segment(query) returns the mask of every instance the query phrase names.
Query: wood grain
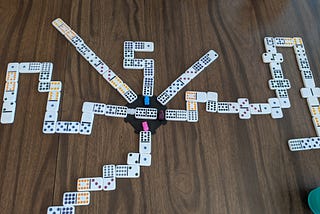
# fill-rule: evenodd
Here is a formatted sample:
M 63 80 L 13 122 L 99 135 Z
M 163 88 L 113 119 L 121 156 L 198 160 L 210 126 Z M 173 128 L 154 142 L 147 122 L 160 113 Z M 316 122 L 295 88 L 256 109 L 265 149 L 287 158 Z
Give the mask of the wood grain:
M 136 92 L 142 91 L 142 72 L 122 69 L 122 46 L 124 40 L 142 40 L 155 42 L 155 53 L 138 53 L 138 57 L 146 57 L 156 59 L 156 81 L 155 94 L 159 94 L 181 73 L 209 49 L 213 49 L 219 53 L 219 59 L 193 81 L 186 89 L 204 91 L 217 91 L 221 101 L 234 101 L 239 97 L 248 97 L 251 102 L 264 102 L 275 94 L 268 89 L 267 82 L 271 77 L 267 65 L 262 63 L 261 55 L 264 51 L 263 40 L 264 36 L 299 36 L 303 38 L 311 67 L 316 80 L 320 78 L 318 60 L 320 56 L 320 2 L 315 0 L 297 1 L 281 0 L 220 0 L 154 1 L 96 0 L 49 1 L 43 0 L 1 0 L 0 5 L 1 30 L 0 35 L 0 81 L 0 97 L 2 97 L 7 63 L 15 61 L 52 61 L 54 65 L 53 79 L 63 81 L 63 95 L 59 116 L 61 120 L 80 121 L 82 102 L 93 101 L 124 105 L 124 101 L 50 24 L 53 19 L 60 17 L 69 24 L 102 59 Z M 140 179 L 117 179 L 117 191 L 92 193 L 90 206 L 77 208 L 77 213 L 262 213 L 282 214 L 309 213 L 306 196 L 310 190 L 320 185 L 319 150 L 293 153 L 288 150 L 287 140 L 291 138 L 315 136 L 306 103 L 300 96 L 299 89 L 303 86 L 292 49 L 278 49 L 284 56 L 283 68 L 286 76 L 291 82 L 292 88 L 289 92 L 292 108 L 284 110 L 284 119 L 274 120 L 269 116 L 257 116 L 247 121 L 241 120 L 235 115 L 210 114 L 204 111 L 204 105 L 200 106 L 199 123 L 170 122 L 157 130 L 157 134 L 153 136 L 152 167 L 143 167 Z M 37 93 L 38 75 L 21 75 L 17 105 L 16 119 L 13 125 L 0 125 L 0 213 L 45 213 L 48 206 L 61 204 L 63 192 L 76 190 L 76 181 L 79 177 L 102 176 L 102 165 L 110 163 L 118 164 L 124 163 L 128 152 L 138 151 L 138 137 L 130 126 L 121 119 L 100 116 L 95 118 L 92 136 L 68 135 L 45 135 L 41 133 L 47 95 Z M 171 108 L 185 108 L 184 96 L 182 92 L 167 105 Z

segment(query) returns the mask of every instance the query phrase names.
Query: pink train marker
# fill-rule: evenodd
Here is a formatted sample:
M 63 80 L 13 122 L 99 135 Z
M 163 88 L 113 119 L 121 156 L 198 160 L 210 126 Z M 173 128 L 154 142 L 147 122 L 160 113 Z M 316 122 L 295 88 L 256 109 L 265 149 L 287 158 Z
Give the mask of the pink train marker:
M 147 121 L 144 121 L 143 123 L 142 121 L 142 125 L 143 131 L 149 131 L 149 127 Z

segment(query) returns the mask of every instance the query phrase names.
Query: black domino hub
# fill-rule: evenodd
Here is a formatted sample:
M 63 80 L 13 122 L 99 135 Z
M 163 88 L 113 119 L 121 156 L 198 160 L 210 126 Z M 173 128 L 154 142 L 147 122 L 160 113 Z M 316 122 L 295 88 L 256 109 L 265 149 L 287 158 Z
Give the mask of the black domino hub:
M 157 120 L 136 119 L 134 115 L 127 115 L 127 116 L 124 120 L 129 123 L 131 124 L 135 131 L 138 135 L 140 131 L 143 131 L 142 126 L 142 122 L 146 121 L 148 122 L 149 130 L 153 134 L 155 134 L 157 127 L 158 129 L 161 125 L 165 125 L 167 121 L 165 119 L 161 120 L 157 119 Z M 158 115 L 161 109 L 164 113 L 167 108 L 157 101 L 156 96 L 150 97 L 150 105 L 145 107 L 144 102 L 144 98 L 142 95 L 138 95 L 138 98 L 132 103 L 128 103 L 126 106 L 129 108 L 135 108 L 139 107 L 150 108 L 156 108 L 158 111 Z

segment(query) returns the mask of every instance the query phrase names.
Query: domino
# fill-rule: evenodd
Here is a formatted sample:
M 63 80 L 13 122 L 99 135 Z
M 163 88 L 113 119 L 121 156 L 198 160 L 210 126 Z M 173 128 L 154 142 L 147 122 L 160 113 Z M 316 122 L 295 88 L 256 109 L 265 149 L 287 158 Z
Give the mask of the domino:
M 154 44 L 155 43 L 151 42 L 135 41 L 134 44 L 134 51 L 139 52 L 153 52 L 154 50 Z
M 19 78 L 19 63 L 9 63 L 7 67 L 6 78 L 6 82 L 18 82 Z
M 4 102 L 10 102 L 14 101 L 14 103 L 17 99 L 18 89 L 18 82 L 6 82 L 5 85 L 5 87 L 3 99 Z
M 127 84 L 123 83 L 121 84 L 120 85 L 117 89 L 118 92 L 122 95 L 123 95 L 130 90 L 130 89 Z
M 108 71 L 109 69 L 108 65 L 105 64 L 98 56 L 94 55 L 94 57 L 90 58 L 89 61 L 90 65 L 101 75 L 102 75 Z
M 310 137 L 309 140 L 311 143 L 310 142 L 312 149 L 319 149 L 320 147 L 320 138 L 318 137 Z
M 220 113 L 236 114 L 239 113 L 239 104 L 235 102 L 218 102 L 217 105 L 217 112 Z
M 316 97 L 320 97 L 320 88 L 316 87 L 314 88 L 301 88 L 300 91 L 301 95 L 303 98 Z
M 124 41 L 124 49 L 134 50 L 134 42 L 132 41 Z
M 157 98 L 157 101 L 161 103 L 162 105 L 166 105 L 173 97 L 172 94 L 167 93 L 167 91 L 163 91 Z
M 275 45 L 274 38 L 272 37 L 266 37 L 264 38 L 264 42 L 265 48 L 267 53 L 277 53 L 276 47 Z
M 312 116 L 320 116 L 320 105 L 309 105 L 309 110 Z
M 207 101 L 207 93 L 205 92 L 188 91 L 186 91 L 185 95 L 185 99 L 186 101 L 190 101 L 204 103 Z
M 146 85 L 143 86 L 142 95 L 145 96 L 152 97 L 153 95 L 153 87 L 151 86 L 144 86 Z
M 90 135 L 92 131 L 93 124 L 94 118 L 94 113 L 90 113 L 84 112 L 82 114 L 81 121 L 79 127 L 79 133 L 83 135 Z
M 163 105 L 165 105 L 179 92 L 186 84 L 179 79 L 177 79 L 164 91 L 157 97 L 157 100 Z
M 269 103 L 251 103 L 250 106 L 250 114 L 253 115 L 258 115 L 271 114 L 271 105 L 270 107 Z
M 44 117 L 44 121 L 57 121 L 58 119 L 58 112 L 46 112 Z
M 120 85 L 117 89 L 117 90 L 125 99 L 128 103 L 132 103 L 133 102 L 137 99 L 137 95 L 132 91 L 134 90 L 131 90 L 127 84 L 124 83 Z
M 198 120 L 198 107 L 196 102 L 188 101 L 186 102 L 187 116 L 187 122 L 197 122 Z
M 290 81 L 287 79 L 272 79 L 268 81 L 269 87 L 271 90 L 282 89 L 290 89 L 291 87 Z
M 302 151 L 314 149 L 319 149 L 320 147 L 320 138 L 318 137 L 313 137 L 309 138 L 306 138 L 290 139 L 288 142 L 289 147 L 290 151 Z
M 239 109 L 239 118 L 242 119 L 250 119 L 251 117 L 250 108 L 250 104 L 248 98 L 240 98 L 236 101 L 238 101 Z
M 167 109 L 166 108 L 165 115 L 165 119 L 169 121 L 186 121 L 187 119 L 187 111 L 185 110 L 168 109 Z
M 138 97 L 135 93 L 134 91 L 129 88 L 129 92 L 128 90 L 125 94 L 122 95 L 126 100 L 128 103 L 131 103 L 135 101 Z
M 94 56 L 94 52 L 84 43 L 83 43 L 77 47 L 76 48 L 77 52 L 81 54 L 87 61 L 92 57 Z
M 1 115 L 1 123 L 4 124 L 10 124 L 14 122 L 16 107 L 16 102 L 12 101 L 7 101 L 9 102 L 3 102 L 2 110 Z
M 78 134 L 79 132 L 79 126 L 80 126 L 79 122 L 62 121 L 58 121 L 56 124 L 56 133 L 74 134 Z
M 262 55 L 262 59 L 264 63 L 268 63 L 277 62 L 279 63 L 283 62 L 283 55 L 280 53 L 265 53 Z
M 306 71 L 310 70 L 310 65 L 306 55 L 304 54 L 297 54 L 296 57 L 298 65 L 300 71 Z
M 110 69 L 109 69 L 104 73 L 102 74 L 103 78 L 110 84 L 111 84 L 111 85 L 113 88 L 113 84 L 112 86 L 111 81 L 115 76 L 116 78 L 116 74 Z
M 41 63 L 41 70 L 39 76 L 39 81 L 42 82 L 50 82 L 52 77 L 53 65 L 51 62 L 45 62 Z
M 104 191 L 108 191 L 115 190 L 116 188 L 116 176 L 115 165 L 104 165 L 103 168 L 103 189 Z
M 279 99 L 277 98 L 270 98 L 269 97 L 268 102 L 271 108 L 271 117 L 274 119 L 283 118 L 283 115 Z
M 55 133 L 56 129 L 56 125 L 58 118 L 58 112 L 46 112 L 45 114 L 43 126 L 42 132 L 45 134 L 51 134 Z
M 41 69 L 41 63 L 39 62 L 23 62 L 19 64 L 19 73 L 40 73 Z
M 286 89 L 277 89 L 275 90 L 276 94 L 276 97 L 279 99 L 281 108 L 289 108 L 291 107 L 291 103 L 290 102 L 288 93 Z
M 309 109 L 310 112 L 312 116 L 318 115 L 317 114 L 319 107 L 320 103 L 319 105 L 319 101 L 317 97 L 309 97 L 308 99 L 307 97 L 307 102 Z
M 276 47 L 293 47 L 294 43 L 294 42 L 293 38 L 285 37 L 277 37 L 274 39 Z
M 308 138 L 300 138 L 298 139 L 292 139 L 288 140 L 288 144 L 290 151 L 298 151 L 311 150 L 312 148 L 310 141 L 310 139 Z
M 206 103 L 206 111 L 209 112 L 217 112 L 217 101 L 212 101 L 208 100 Z
M 52 22 L 52 24 L 60 33 L 64 35 L 65 34 L 72 29 L 60 18 L 58 18 L 56 19 Z
M 73 30 L 68 31 L 65 35 L 66 39 L 76 48 L 82 46 L 80 45 L 84 44 L 84 42 L 80 36 L 76 34 Z
M 111 105 L 106 105 L 106 110 L 105 114 L 106 116 L 117 117 L 126 118 L 127 116 L 127 109 L 129 109 L 125 106 Z
M 218 95 L 216 92 L 215 92 L 207 92 L 207 96 L 206 109 L 207 112 L 217 112 Z
M 294 42 L 294 46 L 293 46 L 295 54 L 298 55 L 296 54 L 301 54 L 305 53 L 305 50 L 303 42 L 301 38 L 297 37 L 293 38 Z
M 143 96 L 148 96 L 152 97 L 153 96 L 154 84 L 154 79 L 153 77 L 145 76 L 143 79 Z
M 206 54 L 199 59 L 199 62 L 205 67 L 209 66 L 210 64 L 218 58 L 218 54 L 214 51 L 213 50 L 209 50 Z
M 38 87 L 38 92 L 42 92 L 41 93 L 45 92 L 49 92 L 50 90 L 50 82 L 39 82 Z
M 49 206 L 47 210 L 47 214 L 75 214 L 75 210 L 74 206 Z
M 305 87 L 309 88 L 313 88 L 315 87 L 315 83 L 312 72 L 311 70 L 303 70 L 305 71 L 301 71 L 301 74 L 303 82 Z
M 144 67 L 144 60 L 142 59 L 129 59 L 125 58 L 123 61 L 123 68 L 126 69 L 143 69 Z
M 116 178 L 136 178 L 140 177 L 140 166 L 138 165 L 116 165 Z
M 131 153 L 128 153 L 127 160 L 127 164 L 132 165 L 147 166 L 151 166 L 151 155 L 149 154 L 132 153 Z
M 155 73 L 154 64 L 154 60 L 152 59 L 144 59 L 144 71 L 143 69 L 144 73 L 143 72 L 144 76 L 145 77 L 154 77 L 154 71 Z
M 191 67 L 190 68 L 180 75 L 177 79 L 184 83 L 184 84 L 188 84 L 194 77 L 194 76 L 197 71 L 195 70 Z
M 156 120 L 157 118 L 157 109 L 155 108 L 148 108 L 138 107 L 136 108 L 135 117 L 137 119 L 143 119 L 148 120 L 148 119 L 152 120 Z
M 62 89 L 62 82 L 60 81 L 52 81 L 51 80 L 50 85 L 49 91 L 56 91 L 60 92 Z
M 109 82 L 113 88 L 116 89 L 122 85 L 123 83 L 123 82 L 118 76 L 114 76 L 112 79 L 111 78 Z
M 80 206 L 89 205 L 90 203 L 90 192 L 65 192 L 63 195 L 63 204 L 64 206 L 68 205 L 68 206 L 72 205 L 73 206 Z
M 139 134 L 139 153 L 142 154 L 150 154 L 151 152 L 151 132 L 149 131 L 140 131 Z
M 102 177 L 94 177 L 92 178 L 79 178 L 77 181 L 77 191 L 81 192 L 84 191 L 89 191 L 87 192 L 94 191 L 101 191 L 103 187 L 103 181 Z
M 269 66 L 271 73 L 273 79 L 284 79 L 284 76 L 282 71 L 281 64 L 277 62 L 273 62 L 269 64 Z
M 312 119 L 313 124 L 317 135 L 319 138 L 320 134 L 320 116 L 319 115 L 317 116 L 313 116 Z
M 124 58 L 127 59 L 134 59 L 134 42 L 130 41 L 125 41 L 124 44 Z
M 86 102 L 83 103 L 82 112 L 98 114 L 99 115 L 104 115 L 106 111 L 106 104 L 102 103 Z
M 50 111 L 56 111 L 56 113 L 59 109 L 60 102 L 61 92 L 55 91 L 49 91 L 48 96 L 46 108 L 46 111 L 52 112 Z

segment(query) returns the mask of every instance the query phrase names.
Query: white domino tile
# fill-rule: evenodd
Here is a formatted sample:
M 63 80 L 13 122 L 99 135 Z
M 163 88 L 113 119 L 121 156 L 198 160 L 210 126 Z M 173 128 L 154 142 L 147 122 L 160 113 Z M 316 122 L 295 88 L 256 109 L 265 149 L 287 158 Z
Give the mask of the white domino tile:
M 152 42 L 139 41 L 135 41 L 134 44 L 134 51 L 139 52 L 153 52 L 154 50 L 154 43 Z
M 6 102 L 15 101 L 17 100 L 18 88 L 18 82 L 6 82 L 5 84 L 5 88 L 3 97 L 3 101 Z
M 10 124 L 14 122 L 16 107 L 16 102 L 12 101 L 7 101 L 9 102 L 3 102 L 3 104 L 1 114 L 1 123 L 4 124 Z
M 94 119 L 94 113 L 92 112 L 83 112 L 82 115 L 81 120 L 79 126 L 79 133 L 83 135 L 90 135 L 92 131 Z
M 220 113 L 236 114 L 239 113 L 239 104 L 236 102 L 218 102 L 217 105 L 217 112 Z
M 312 137 L 308 138 L 304 138 L 292 139 L 288 140 L 288 144 L 290 151 L 301 151 L 315 149 L 319 149 L 320 147 L 320 138 L 318 137 Z
M 79 122 L 63 121 L 57 121 L 56 126 L 56 133 L 71 134 L 78 134 L 79 132 L 80 124 Z
M 155 108 L 147 108 L 140 107 L 136 108 L 135 114 L 135 118 L 138 119 L 153 120 L 157 119 L 157 109 Z
M 83 103 L 82 112 L 91 113 L 99 115 L 104 115 L 106 111 L 106 104 L 102 103 L 89 102 L 85 102 Z
M 117 117 L 126 118 L 128 113 L 127 114 L 127 109 L 129 109 L 125 106 L 111 105 L 106 105 L 106 110 L 105 115 L 108 116 L 113 117 Z
M 81 192 L 86 191 L 90 191 L 88 192 L 95 191 L 102 191 L 103 187 L 103 178 L 101 177 L 92 177 L 90 178 L 79 178 L 77 181 L 77 191 Z
M 136 178 L 140 177 L 140 166 L 138 165 L 116 165 L 116 178 Z
M 139 134 L 139 153 L 142 154 L 150 154 L 151 152 L 151 141 L 152 143 L 151 132 L 149 131 L 140 131 Z
M 65 192 L 63 195 L 63 205 L 66 206 L 85 206 L 90 204 L 90 192 Z
M 104 165 L 103 168 L 103 191 L 111 191 L 116 189 L 116 174 L 115 165 L 111 164 L 109 165 Z
M 165 114 L 165 119 L 169 121 L 186 121 L 187 119 L 187 112 L 186 110 L 170 109 L 166 109 Z
M 47 210 L 47 214 L 75 214 L 75 207 L 73 206 L 49 206 Z
M 149 154 L 132 153 L 128 153 L 127 158 L 127 164 L 133 165 L 146 166 L 151 166 L 151 155 Z
M 23 62 L 19 64 L 19 73 L 40 73 L 41 69 L 41 67 L 42 67 L 40 62 Z
M 190 91 L 186 91 L 185 96 L 185 100 L 188 101 L 192 101 L 201 103 L 205 103 L 207 100 L 207 93 L 205 92 Z

